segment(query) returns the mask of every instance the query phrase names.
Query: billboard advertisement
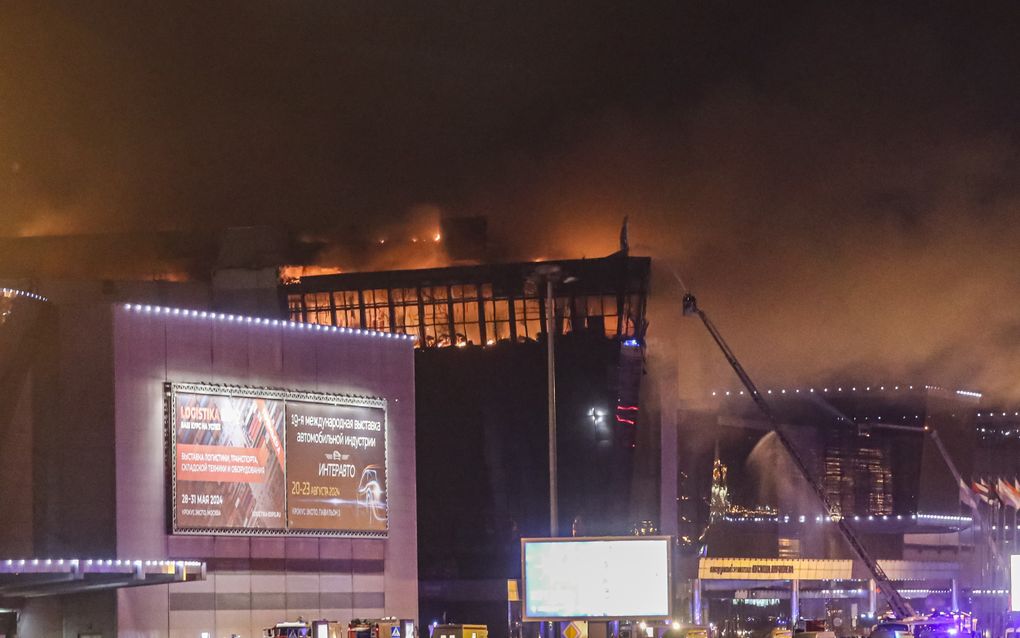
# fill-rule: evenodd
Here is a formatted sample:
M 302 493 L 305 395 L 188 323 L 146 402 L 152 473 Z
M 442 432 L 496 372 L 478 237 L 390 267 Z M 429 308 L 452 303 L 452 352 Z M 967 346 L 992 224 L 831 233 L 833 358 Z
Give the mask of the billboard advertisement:
M 242 397 L 181 393 L 176 395 L 175 462 L 177 488 L 175 511 L 178 526 L 194 528 L 282 529 L 284 525 L 284 497 L 283 482 L 285 461 L 283 443 L 284 407 L 281 401 Z
M 522 539 L 523 620 L 562 620 L 665 619 L 671 616 L 671 543 L 669 537 L 593 537 L 589 538 L 539 539 Z
M 385 458 L 385 413 L 380 407 L 331 405 L 293 401 L 287 403 L 288 528 L 294 530 L 336 530 L 385 531 L 387 521 L 384 487 L 386 483 Z
M 173 532 L 184 533 L 293 533 L 384 534 L 388 527 L 386 489 L 386 403 L 381 399 L 289 391 L 170 383 L 166 407 L 169 427 Z

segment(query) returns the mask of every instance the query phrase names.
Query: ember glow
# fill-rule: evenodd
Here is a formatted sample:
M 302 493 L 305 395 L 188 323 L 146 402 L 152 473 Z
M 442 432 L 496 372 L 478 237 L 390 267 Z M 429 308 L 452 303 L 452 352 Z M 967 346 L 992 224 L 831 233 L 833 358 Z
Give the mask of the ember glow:
M 291 283 L 299 281 L 302 277 L 309 276 L 339 274 L 343 272 L 342 268 L 336 267 L 309 265 L 289 265 L 279 268 L 279 278 L 281 283 Z

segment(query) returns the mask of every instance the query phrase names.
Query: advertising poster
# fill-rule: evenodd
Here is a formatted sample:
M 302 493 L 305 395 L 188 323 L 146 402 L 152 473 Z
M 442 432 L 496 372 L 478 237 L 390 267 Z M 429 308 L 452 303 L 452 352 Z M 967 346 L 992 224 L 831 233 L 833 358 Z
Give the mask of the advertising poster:
M 287 476 L 288 528 L 292 530 L 311 530 L 357 532 L 381 532 L 387 530 L 387 509 L 385 456 L 386 442 L 385 411 L 380 407 L 373 407 L 289 401 L 286 406 L 287 424 Z
M 284 434 L 285 412 L 283 401 L 212 394 L 175 393 L 173 403 L 175 481 L 174 516 L 176 529 L 284 529 L 286 505 Z

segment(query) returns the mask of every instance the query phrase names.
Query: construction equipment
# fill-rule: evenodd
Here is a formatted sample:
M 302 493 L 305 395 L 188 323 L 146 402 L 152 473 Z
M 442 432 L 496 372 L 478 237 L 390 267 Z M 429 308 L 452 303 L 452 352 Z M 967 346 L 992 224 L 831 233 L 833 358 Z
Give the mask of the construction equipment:
M 704 311 L 699 308 L 695 296 L 689 293 L 685 293 L 682 300 L 684 316 L 695 316 L 699 317 L 755 403 L 768 421 L 772 430 L 791 459 L 801 476 L 812 489 L 823 506 L 826 513 L 836 526 L 854 553 L 867 568 L 880 591 L 887 600 L 893 612 L 900 618 L 906 618 L 914 615 L 914 611 L 909 603 L 895 588 L 879 564 L 867 551 L 850 526 L 831 504 L 822 487 L 812 476 L 806 464 L 788 437 L 780 430 L 778 421 L 771 407 L 761 394 L 715 326 Z

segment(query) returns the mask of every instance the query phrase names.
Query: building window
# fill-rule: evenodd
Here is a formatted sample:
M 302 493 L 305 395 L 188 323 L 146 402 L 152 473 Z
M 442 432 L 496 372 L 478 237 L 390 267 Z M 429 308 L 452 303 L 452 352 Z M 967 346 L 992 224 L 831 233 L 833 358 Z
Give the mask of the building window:
M 577 302 L 579 315 L 583 310 L 586 319 L 588 328 L 602 331 L 607 338 L 617 337 L 618 325 L 617 296 L 613 295 L 590 295 L 585 297 L 578 297 Z
M 302 297 L 300 294 L 291 294 L 287 296 L 289 316 L 291 321 L 299 321 L 303 322 L 305 319 L 303 310 Z
M 564 297 L 555 298 L 556 332 L 560 334 L 565 334 L 571 331 L 572 321 L 571 317 L 572 313 L 571 302 L 570 298 Z
M 641 297 L 636 294 L 631 294 L 624 297 L 625 302 L 623 320 L 623 336 L 628 337 L 633 337 L 638 336 L 639 327 L 637 324 L 640 320 L 642 314 L 641 301 Z
M 362 293 L 365 311 L 365 328 L 378 331 L 386 332 L 390 332 L 389 291 L 385 289 L 363 290 Z
M 333 299 L 336 310 L 336 325 L 343 327 L 354 328 L 361 328 L 360 302 L 357 291 L 337 291 L 333 293 Z
M 413 288 L 397 288 L 390 291 L 394 312 L 394 333 L 418 335 L 420 319 L 417 290 Z
M 448 291 L 446 286 L 422 287 L 422 299 L 424 311 L 423 322 L 425 347 L 443 347 L 451 345 L 452 341 L 450 333 L 450 322 L 448 300 Z
M 542 319 L 541 314 L 541 307 L 537 298 L 527 298 L 523 299 L 514 299 L 514 305 L 516 336 L 518 340 L 536 340 L 541 330 Z
M 486 321 L 486 334 L 487 344 L 493 344 L 500 341 L 511 339 L 510 328 L 509 301 L 506 299 L 492 299 L 485 301 L 484 309 Z
M 305 320 L 307 323 L 329 325 L 333 323 L 332 310 L 330 303 L 330 293 L 326 292 L 319 292 L 317 293 L 308 293 L 304 295 L 304 300 L 306 313 Z
M 452 302 L 455 345 L 481 345 L 481 333 L 479 313 L 478 286 L 471 284 L 453 285 L 450 289 Z
M 506 298 L 494 299 L 492 284 L 483 284 L 481 288 L 482 306 L 485 324 L 486 345 L 492 345 L 500 341 L 511 339 L 510 324 L 509 302 Z

